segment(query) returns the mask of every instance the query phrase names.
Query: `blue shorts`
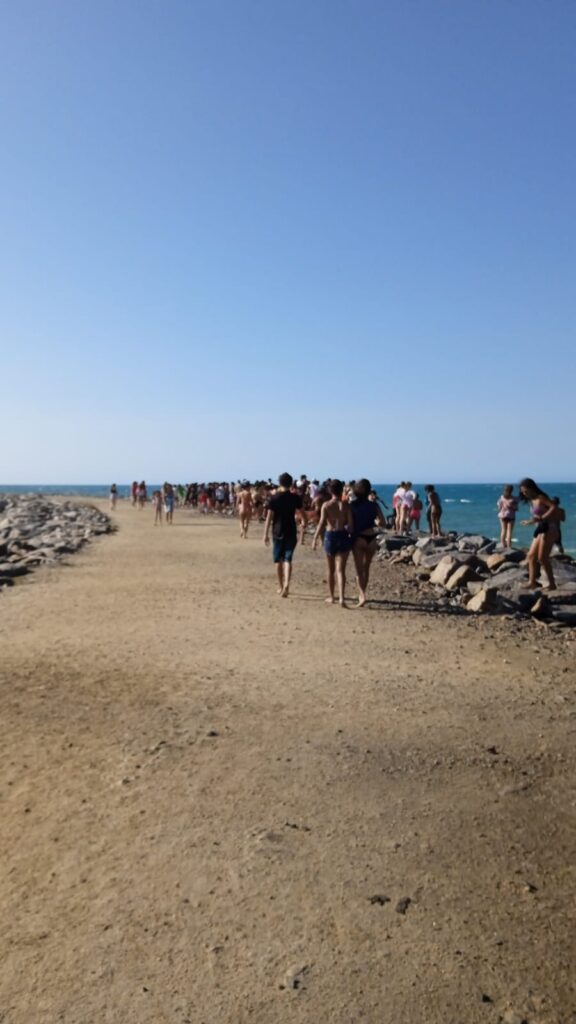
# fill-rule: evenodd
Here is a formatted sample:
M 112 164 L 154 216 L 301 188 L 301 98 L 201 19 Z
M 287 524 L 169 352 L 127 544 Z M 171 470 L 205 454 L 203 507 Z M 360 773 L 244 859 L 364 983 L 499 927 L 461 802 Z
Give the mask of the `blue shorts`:
M 350 552 L 352 545 L 352 538 L 350 534 L 347 530 L 330 530 L 326 532 L 324 539 L 324 549 L 326 554 L 331 557 L 341 554 Z
M 291 562 L 292 560 L 297 541 L 290 539 L 289 540 L 283 539 L 278 540 L 274 538 L 273 543 L 273 559 L 274 563 L 285 562 Z

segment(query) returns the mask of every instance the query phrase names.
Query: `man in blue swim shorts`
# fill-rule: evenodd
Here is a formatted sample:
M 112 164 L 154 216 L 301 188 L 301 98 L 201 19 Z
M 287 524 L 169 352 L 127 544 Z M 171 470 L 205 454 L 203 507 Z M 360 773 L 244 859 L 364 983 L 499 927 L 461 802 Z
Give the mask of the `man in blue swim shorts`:
M 283 597 L 288 597 L 292 570 L 292 560 L 297 541 L 297 530 L 295 514 L 297 510 L 302 508 L 303 500 L 301 495 L 292 492 L 293 478 L 289 473 L 282 473 L 279 478 L 279 486 L 277 491 L 269 500 L 267 504 L 267 513 L 265 522 L 264 541 L 265 545 L 270 544 L 270 530 L 272 531 L 273 549 L 273 560 L 277 567 L 278 583 L 278 593 Z
M 346 564 L 352 545 L 353 520 L 349 503 L 343 500 L 344 484 L 338 480 L 331 480 L 329 487 L 331 499 L 322 506 L 320 520 L 313 541 L 313 549 L 316 549 L 318 541 L 324 530 L 324 545 L 328 566 L 328 578 L 329 596 L 326 603 L 333 604 L 335 599 L 335 582 L 337 578 L 340 607 L 345 607 Z

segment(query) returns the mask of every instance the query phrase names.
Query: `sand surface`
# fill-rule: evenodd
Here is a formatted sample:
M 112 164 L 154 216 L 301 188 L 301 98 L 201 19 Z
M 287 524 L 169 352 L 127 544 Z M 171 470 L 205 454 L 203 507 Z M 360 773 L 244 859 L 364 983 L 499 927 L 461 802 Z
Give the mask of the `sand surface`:
M 291 598 L 277 598 L 270 554 L 261 544 L 261 526 L 243 543 L 235 523 L 178 511 L 174 528 L 153 529 L 152 514 L 121 506 L 115 516 L 119 532 L 92 544 L 61 567 L 41 570 L 0 597 L 1 746 L 0 751 L 0 1023 L 5 1024 L 392 1024 L 566 1024 L 576 1021 L 576 687 L 574 634 L 553 635 L 538 625 L 428 613 L 404 570 L 386 566 L 375 569 L 374 603 L 363 611 L 325 606 L 323 554 L 298 550 Z

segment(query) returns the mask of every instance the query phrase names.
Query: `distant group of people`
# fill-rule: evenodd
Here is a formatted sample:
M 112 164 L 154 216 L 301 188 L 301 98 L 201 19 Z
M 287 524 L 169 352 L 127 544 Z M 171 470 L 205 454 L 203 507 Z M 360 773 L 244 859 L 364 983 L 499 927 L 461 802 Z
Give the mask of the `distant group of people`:
M 322 542 L 328 565 L 328 602 L 345 606 L 346 568 L 349 555 L 353 554 L 358 588 L 358 606 L 365 605 L 371 563 L 377 548 L 376 537 L 379 529 L 388 528 L 403 536 L 419 531 L 424 504 L 410 481 L 402 481 L 393 493 L 391 513 L 366 478 L 346 484 L 339 480 L 309 480 L 304 473 L 296 480 L 288 473 L 282 473 L 276 485 L 271 480 L 254 482 L 173 484 L 166 482 L 151 494 L 155 525 L 172 524 L 176 505 L 195 508 L 204 513 L 234 514 L 239 519 L 241 539 L 247 539 L 252 519 L 264 522 L 264 544 L 272 543 L 273 559 L 277 569 L 278 593 L 287 598 L 290 589 L 293 556 L 298 540 L 304 545 L 307 527 L 314 527 L 313 550 Z M 563 554 L 561 525 L 567 516 L 557 497 L 550 497 L 529 477 L 521 481 L 517 497 L 512 485 L 506 485 L 497 503 L 497 512 L 500 523 L 500 543 L 505 548 L 510 547 L 520 500 L 531 505 L 531 518 L 522 520 L 522 526 L 535 525 L 534 536 L 527 556 L 528 574 L 527 588 L 536 588 L 541 566 L 551 588 L 556 587 L 550 555 L 555 544 Z M 434 485 L 428 484 L 425 488 L 427 524 L 432 537 L 441 537 L 442 503 Z M 130 493 L 132 506 L 143 509 L 148 501 L 147 483 L 134 481 Z M 115 508 L 118 496 L 117 485 L 110 488 L 110 505 Z
M 392 500 L 395 531 L 399 534 L 410 534 L 413 528 L 418 532 L 420 528 L 421 517 L 424 506 L 419 494 L 413 490 L 411 481 L 401 482 L 394 492 Z M 441 536 L 440 522 L 442 515 L 442 508 L 440 499 L 434 485 L 428 483 L 425 487 L 426 499 L 426 516 L 430 533 L 434 536 Z

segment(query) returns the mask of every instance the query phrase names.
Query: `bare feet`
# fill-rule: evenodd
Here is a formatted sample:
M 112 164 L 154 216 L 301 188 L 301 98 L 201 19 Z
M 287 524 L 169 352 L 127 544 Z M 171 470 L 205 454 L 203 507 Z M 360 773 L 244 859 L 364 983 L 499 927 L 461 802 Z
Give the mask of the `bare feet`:
M 364 607 L 364 606 L 366 602 L 366 597 L 365 593 L 361 592 L 358 599 L 358 607 Z
M 286 587 L 282 589 L 281 594 L 281 595 L 283 598 L 287 598 L 289 595 L 289 588 Z
M 325 599 L 325 603 L 330 604 L 334 604 L 334 598 L 335 597 L 331 596 Z

